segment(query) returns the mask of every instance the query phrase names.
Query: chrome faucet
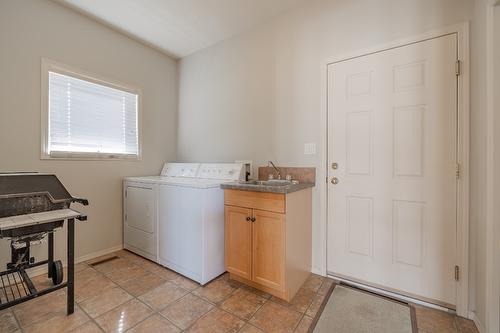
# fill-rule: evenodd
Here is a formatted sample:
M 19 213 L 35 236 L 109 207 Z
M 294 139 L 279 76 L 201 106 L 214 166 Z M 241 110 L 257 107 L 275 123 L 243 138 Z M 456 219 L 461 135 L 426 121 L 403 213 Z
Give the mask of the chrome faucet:
M 277 179 L 280 180 L 281 180 L 281 174 L 279 170 L 272 161 L 268 161 L 268 168 L 270 164 L 275 170 L 277 174 Z

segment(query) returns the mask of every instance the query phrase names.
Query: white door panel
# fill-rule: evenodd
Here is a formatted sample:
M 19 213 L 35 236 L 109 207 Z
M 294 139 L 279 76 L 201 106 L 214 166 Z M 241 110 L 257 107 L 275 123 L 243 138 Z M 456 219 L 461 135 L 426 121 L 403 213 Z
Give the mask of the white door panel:
M 456 125 L 457 99 L 455 68 L 457 44 L 454 34 L 333 64 L 328 67 L 328 142 L 329 178 L 336 177 L 339 182 L 335 185 L 329 183 L 328 260 L 328 272 L 451 306 L 456 303 L 456 285 L 454 279 L 456 240 Z M 338 166 L 336 170 L 331 167 L 334 161 Z

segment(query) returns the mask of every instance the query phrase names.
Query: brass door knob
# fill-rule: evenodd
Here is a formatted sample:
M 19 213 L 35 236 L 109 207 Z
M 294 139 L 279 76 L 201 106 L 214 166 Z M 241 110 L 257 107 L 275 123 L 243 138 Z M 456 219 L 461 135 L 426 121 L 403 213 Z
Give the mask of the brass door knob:
M 339 179 L 335 177 L 332 177 L 331 182 L 334 186 L 335 185 L 339 183 Z

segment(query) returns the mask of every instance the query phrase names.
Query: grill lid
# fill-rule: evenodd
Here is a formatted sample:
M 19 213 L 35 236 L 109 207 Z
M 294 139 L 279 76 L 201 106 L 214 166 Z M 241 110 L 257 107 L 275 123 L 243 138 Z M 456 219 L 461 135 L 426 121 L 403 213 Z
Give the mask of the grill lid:
M 19 215 L 36 213 L 53 210 L 69 208 L 71 202 L 78 202 L 84 205 L 88 205 L 88 201 L 84 199 L 73 198 L 54 174 L 38 173 L 0 173 L 0 218 Z
M 0 173 L 0 199 L 12 197 L 24 197 L 42 193 L 47 193 L 50 197 L 52 202 L 55 203 L 72 199 L 73 198 L 54 174 L 34 173 Z

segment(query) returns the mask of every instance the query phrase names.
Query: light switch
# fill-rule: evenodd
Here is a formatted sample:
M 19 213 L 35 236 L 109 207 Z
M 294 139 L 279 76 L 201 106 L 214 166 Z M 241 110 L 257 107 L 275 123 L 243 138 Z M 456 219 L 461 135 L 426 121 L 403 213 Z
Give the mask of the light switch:
M 315 155 L 316 153 L 316 143 L 306 143 L 304 146 L 304 154 L 307 155 Z

